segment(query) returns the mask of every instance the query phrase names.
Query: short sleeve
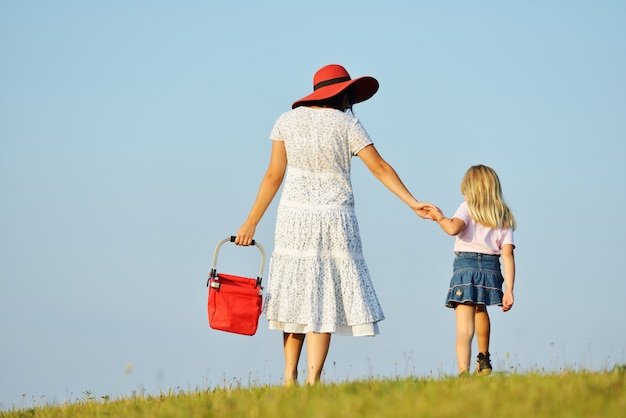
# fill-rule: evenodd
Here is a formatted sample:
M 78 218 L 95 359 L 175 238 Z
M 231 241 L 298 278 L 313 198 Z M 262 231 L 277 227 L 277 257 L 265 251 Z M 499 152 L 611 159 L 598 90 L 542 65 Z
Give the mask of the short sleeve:
M 469 209 L 467 203 L 468 202 L 463 202 L 457 209 L 453 216 L 453 218 L 457 218 L 462 220 L 465 224 L 465 225 L 469 225 L 470 218 Z
M 502 230 L 502 239 L 500 244 L 500 248 L 504 247 L 503 246 L 508 244 L 515 246 L 513 230 L 511 227 Z
M 280 115 L 274 124 L 269 137 L 271 140 L 275 140 L 284 141 L 284 136 L 281 132 L 281 128 L 283 124 L 284 114 Z
M 358 119 L 355 118 L 353 123 L 350 127 L 348 134 L 348 140 L 351 154 L 354 156 L 358 154 L 362 149 L 369 145 L 373 144 L 373 143 L 367 132 Z

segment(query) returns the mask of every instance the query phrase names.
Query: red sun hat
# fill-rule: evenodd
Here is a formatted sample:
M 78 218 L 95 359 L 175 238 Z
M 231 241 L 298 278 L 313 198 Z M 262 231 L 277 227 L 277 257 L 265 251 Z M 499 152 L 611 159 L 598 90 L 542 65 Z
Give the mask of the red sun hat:
M 365 101 L 372 97 L 377 91 L 379 87 L 378 81 L 374 77 L 366 76 L 352 79 L 347 71 L 343 66 L 335 64 L 331 64 L 323 67 L 316 72 L 313 79 L 313 86 L 314 92 L 300 99 L 292 104 L 292 109 L 301 106 L 311 105 L 338 95 L 351 86 L 354 91 L 354 99 L 353 104 Z

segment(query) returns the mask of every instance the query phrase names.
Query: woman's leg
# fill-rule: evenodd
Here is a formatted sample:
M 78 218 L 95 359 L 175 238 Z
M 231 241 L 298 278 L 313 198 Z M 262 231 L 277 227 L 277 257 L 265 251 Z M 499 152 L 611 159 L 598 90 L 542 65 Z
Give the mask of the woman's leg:
M 283 333 L 283 340 L 285 364 L 284 381 L 285 386 L 290 386 L 297 383 L 298 373 L 298 363 L 305 338 L 305 334 Z
M 330 344 L 331 337 L 331 333 L 308 333 L 306 340 L 308 371 L 306 382 L 307 384 L 312 385 L 320 381 L 321 375 L 326 357 L 328 353 Z
M 475 316 L 475 327 L 478 346 L 478 351 L 485 354 L 489 352 L 490 336 L 490 319 L 485 305 L 476 305 Z
M 459 374 L 465 372 L 469 372 L 470 367 L 471 345 L 475 329 L 474 316 L 475 318 L 475 305 L 459 304 L 455 307 L 456 323 L 456 350 Z

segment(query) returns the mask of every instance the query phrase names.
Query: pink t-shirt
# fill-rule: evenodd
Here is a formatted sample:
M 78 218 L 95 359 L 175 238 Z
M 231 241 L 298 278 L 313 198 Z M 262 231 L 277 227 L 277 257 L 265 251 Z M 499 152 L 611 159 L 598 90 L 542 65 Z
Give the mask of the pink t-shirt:
M 474 252 L 478 253 L 500 255 L 502 247 L 507 244 L 514 245 L 513 228 L 490 228 L 476 222 L 471 218 L 467 202 L 464 201 L 458 208 L 453 217 L 463 220 L 466 226 L 457 236 L 455 241 L 454 248 L 454 252 Z

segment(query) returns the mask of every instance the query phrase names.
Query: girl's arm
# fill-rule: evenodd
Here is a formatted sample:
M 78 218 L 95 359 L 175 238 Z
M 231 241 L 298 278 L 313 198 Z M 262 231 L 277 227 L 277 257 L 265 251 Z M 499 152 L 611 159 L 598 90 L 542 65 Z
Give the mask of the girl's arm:
M 503 246 L 501 255 L 503 267 L 504 285 L 503 305 L 502 310 L 505 312 L 511 309 L 514 303 L 514 297 L 513 293 L 515 277 L 514 245 L 508 244 Z
M 250 245 L 253 239 L 256 227 L 281 185 L 286 171 L 287 161 L 285 146 L 283 141 L 274 140 L 272 143 L 272 148 L 269 166 L 262 180 L 256 199 L 250 212 L 245 222 L 239 229 L 235 241 L 235 245 Z
M 452 236 L 458 235 L 466 226 L 464 221 L 458 218 L 447 218 L 438 207 L 430 205 L 428 209 L 428 217 L 436 222 L 441 227 L 443 231 Z
M 371 172 L 380 182 L 405 203 L 421 218 L 427 218 L 427 211 L 424 209 L 430 204 L 423 202 L 419 202 L 409 191 L 403 183 L 394 169 L 382 158 L 373 144 L 367 146 L 360 151 L 358 155 Z

